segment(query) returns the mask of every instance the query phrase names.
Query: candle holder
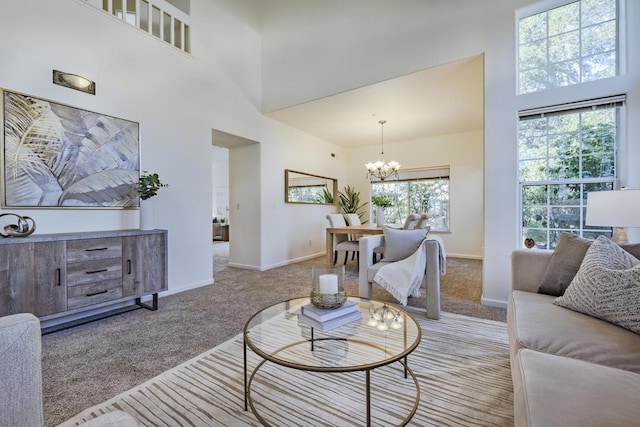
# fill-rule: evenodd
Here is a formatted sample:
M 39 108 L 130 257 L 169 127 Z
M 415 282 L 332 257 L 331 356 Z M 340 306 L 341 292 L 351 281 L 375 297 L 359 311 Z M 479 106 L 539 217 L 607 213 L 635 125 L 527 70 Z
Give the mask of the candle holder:
M 311 303 L 319 308 L 326 309 L 332 309 L 341 307 L 345 302 L 347 298 L 346 291 L 344 287 L 345 272 L 344 265 L 339 266 L 312 266 L 312 288 L 310 297 Z

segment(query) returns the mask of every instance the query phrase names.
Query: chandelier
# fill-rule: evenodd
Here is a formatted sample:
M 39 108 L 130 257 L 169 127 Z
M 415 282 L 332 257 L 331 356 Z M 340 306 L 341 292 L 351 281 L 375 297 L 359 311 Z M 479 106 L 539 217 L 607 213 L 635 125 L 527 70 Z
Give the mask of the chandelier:
M 386 121 L 380 119 L 379 123 L 381 126 L 381 153 L 379 159 L 375 162 L 370 162 L 365 165 L 367 169 L 367 178 L 371 180 L 375 178 L 379 179 L 380 181 L 384 181 L 388 177 L 392 175 L 397 176 L 401 165 L 395 161 L 385 162 L 384 157 L 384 147 L 383 128 Z

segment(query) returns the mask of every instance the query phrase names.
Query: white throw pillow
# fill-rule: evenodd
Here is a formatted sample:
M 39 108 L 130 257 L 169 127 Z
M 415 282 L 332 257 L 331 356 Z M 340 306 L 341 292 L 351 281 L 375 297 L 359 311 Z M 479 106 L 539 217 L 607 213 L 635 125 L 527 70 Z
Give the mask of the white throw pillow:
M 636 333 L 640 333 L 640 261 L 616 244 L 605 237 L 600 235 L 593 243 L 588 250 L 576 275 L 562 296 L 555 299 L 555 304 L 583 313 L 620 326 Z
M 402 260 L 412 255 L 418 248 L 425 239 L 429 231 L 430 227 L 419 229 L 410 230 L 396 229 L 387 226 L 383 226 L 385 249 L 384 261 L 391 262 Z

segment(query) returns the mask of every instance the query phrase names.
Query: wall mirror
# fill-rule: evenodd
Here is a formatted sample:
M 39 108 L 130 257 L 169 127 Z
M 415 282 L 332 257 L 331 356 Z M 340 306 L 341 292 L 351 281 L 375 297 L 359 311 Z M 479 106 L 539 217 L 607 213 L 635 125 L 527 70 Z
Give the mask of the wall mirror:
M 337 192 L 337 181 L 336 179 L 285 169 L 285 203 L 292 203 L 315 204 L 331 204 L 335 203 Z

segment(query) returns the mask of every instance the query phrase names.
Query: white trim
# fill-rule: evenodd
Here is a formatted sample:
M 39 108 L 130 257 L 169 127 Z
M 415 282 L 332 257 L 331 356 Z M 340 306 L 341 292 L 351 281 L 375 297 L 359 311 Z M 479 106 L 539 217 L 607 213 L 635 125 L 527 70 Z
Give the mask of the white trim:
M 505 301 L 493 299 L 485 298 L 484 295 L 481 299 L 481 304 L 485 306 L 501 308 L 507 308 L 507 301 Z
M 522 8 L 516 10 L 516 26 L 519 20 L 524 18 L 548 11 L 556 8 L 564 6 L 568 4 L 575 3 L 579 2 L 581 0 L 543 0 L 543 1 L 522 7 Z
M 227 266 L 249 270 L 258 271 L 265 271 L 280 267 L 289 265 L 294 264 L 308 260 L 322 256 L 326 258 L 326 252 L 322 252 L 320 253 L 312 254 L 277 263 L 272 264 L 264 266 L 260 266 L 229 262 Z
M 460 254 L 453 254 L 447 253 L 446 258 L 447 256 L 447 259 L 451 258 L 468 259 L 479 260 L 483 260 L 483 256 L 481 255 Z

